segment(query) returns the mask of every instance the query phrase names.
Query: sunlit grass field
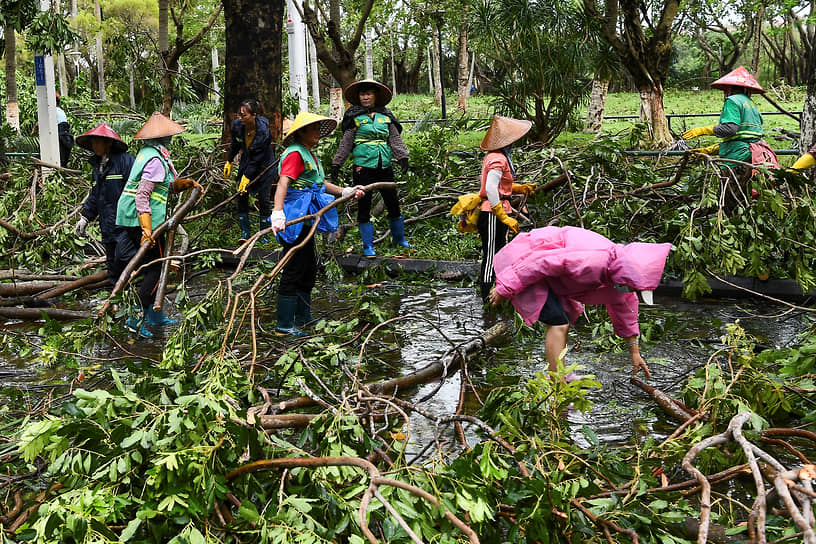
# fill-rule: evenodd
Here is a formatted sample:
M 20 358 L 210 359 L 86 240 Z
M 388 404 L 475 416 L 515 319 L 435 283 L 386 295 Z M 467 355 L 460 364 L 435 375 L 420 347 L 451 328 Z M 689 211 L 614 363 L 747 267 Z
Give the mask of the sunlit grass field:
M 680 135 L 686 129 L 697 126 L 716 124 L 722 107 L 723 93 L 717 90 L 701 90 L 697 91 L 668 89 L 664 97 L 664 107 L 670 118 L 670 127 L 675 135 Z M 478 95 L 470 97 L 466 114 L 456 108 L 456 95 L 446 95 L 448 117 L 455 119 L 465 115 L 475 121 L 468 125 L 474 129 L 460 132 L 455 145 L 461 149 L 471 149 L 478 146 L 493 114 L 492 96 Z M 615 134 L 628 132 L 637 119 L 613 119 L 622 116 L 639 116 L 640 100 L 637 92 L 624 93 L 609 93 L 606 105 L 605 118 L 602 130 L 603 134 Z M 399 119 L 409 121 L 420 120 L 427 117 L 434 119 L 441 118 L 441 109 L 430 95 L 396 95 L 389 106 Z M 788 116 L 779 114 L 777 109 L 761 95 L 755 95 L 754 99 L 764 116 L 764 127 L 769 144 L 776 149 L 788 149 L 792 142 L 773 129 L 783 129 L 798 132 L 797 122 Z M 801 111 L 805 97 L 805 88 L 782 87 L 769 89 L 767 95 L 788 111 Z M 555 142 L 555 146 L 566 146 L 577 145 L 590 140 L 597 135 L 583 133 L 583 123 L 586 113 L 586 105 L 584 105 L 571 129 L 561 134 Z M 712 114 L 706 117 L 670 117 L 674 115 L 687 115 L 691 114 Z M 406 122 L 406 139 L 410 139 L 410 131 L 414 123 Z

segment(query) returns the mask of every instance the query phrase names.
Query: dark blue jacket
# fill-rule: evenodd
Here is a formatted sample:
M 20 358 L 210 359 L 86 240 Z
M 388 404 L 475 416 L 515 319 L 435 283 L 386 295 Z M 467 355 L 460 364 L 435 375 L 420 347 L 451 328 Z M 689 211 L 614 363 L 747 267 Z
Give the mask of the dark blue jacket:
M 88 160 L 93 170 L 92 178 L 93 184 L 81 213 L 90 221 L 99 218 L 102 242 L 107 243 L 115 241 L 116 217 L 118 201 L 128 178 L 135 159 L 130 153 L 114 151 L 112 150 L 103 169 L 100 172 L 101 157 L 94 155 Z
M 244 175 L 252 182 L 260 173 L 275 161 L 274 153 L 268 119 L 258 114 L 255 119 L 256 133 L 251 144 L 247 150 L 245 139 L 245 128 L 239 119 L 234 120 L 230 128 L 231 140 L 227 159 L 229 163 L 235 158 L 239 151 L 243 151 L 237 174 L 238 181 Z M 276 168 L 269 168 L 261 180 L 256 181 L 253 186 L 257 186 L 268 180 L 273 180 L 277 173 Z

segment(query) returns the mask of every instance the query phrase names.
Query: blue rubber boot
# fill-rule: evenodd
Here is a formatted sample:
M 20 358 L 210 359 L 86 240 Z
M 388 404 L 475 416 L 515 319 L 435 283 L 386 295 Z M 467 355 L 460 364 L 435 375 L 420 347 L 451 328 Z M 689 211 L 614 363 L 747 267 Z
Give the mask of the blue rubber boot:
M 366 257 L 375 257 L 376 253 L 373 247 L 373 225 L 370 221 L 366 223 L 362 223 L 358 226 L 363 245 L 363 252 Z
M 297 305 L 298 297 L 289 295 L 281 296 L 279 294 L 277 304 L 277 316 L 276 333 L 288 335 L 295 337 L 302 337 L 307 335 L 305 333 L 296 328 L 294 320 Z
M 294 321 L 295 326 L 306 326 L 310 324 L 314 321 L 311 311 L 311 291 L 297 291 L 297 300 Z
M 161 326 L 174 324 L 178 322 L 178 320 L 169 318 L 161 311 L 156 311 L 151 307 L 146 308 L 144 313 L 145 317 L 145 324 L 151 326 Z
M 269 216 L 265 217 L 259 217 L 259 231 L 264 230 L 271 227 L 270 217 Z M 270 240 L 269 240 L 268 236 L 264 235 L 260 240 L 260 244 L 268 244 Z
M 144 338 L 152 338 L 153 334 L 148 330 L 146 329 L 144 315 L 140 317 L 131 316 L 127 319 L 125 323 L 126 329 L 135 334 Z
M 238 221 L 241 232 L 241 238 L 239 239 L 239 243 L 245 241 L 251 236 L 249 214 L 247 213 L 238 213 Z
M 401 246 L 407 248 L 411 248 L 414 246 L 405 240 L 404 229 L 404 217 L 401 216 L 395 219 L 389 219 L 392 240 L 395 245 Z

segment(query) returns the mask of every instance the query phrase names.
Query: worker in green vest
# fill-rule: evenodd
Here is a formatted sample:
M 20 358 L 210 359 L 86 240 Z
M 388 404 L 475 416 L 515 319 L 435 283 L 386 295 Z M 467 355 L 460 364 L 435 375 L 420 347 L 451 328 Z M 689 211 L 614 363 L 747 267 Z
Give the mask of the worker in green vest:
M 342 136 L 336 153 L 332 160 L 331 173 L 332 181 L 337 185 L 341 166 L 351 154 L 353 163 L 353 184 L 363 186 L 379 182 L 394 182 L 394 163 L 398 164 L 404 174 L 409 168 L 409 153 L 401 137 L 402 126 L 394 115 L 386 106 L 392 98 L 392 92 L 388 87 L 376 81 L 367 79 L 350 83 L 343 93 L 350 105 L 344 114 L 341 124 Z M 380 193 L 387 211 L 392 241 L 394 245 L 405 248 L 414 247 L 405 239 L 404 218 L 401 212 L 396 188 L 380 188 Z M 374 247 L 374 228 L 370 215 L 373 195 L 368 191 L 359 201 L 357 217 L 364 255 L 371 258 L 377 256 Z
M 741 66 L 711 84 L 711 87 L 723 90 L 725 99 L 718 124 L 693 128 L 686 131 L 682 137 L 687 140 L 706 135 L 712 135 L 722 139 L 720 143 L 707 147 L 696 149 L 696 151 L 755 165 L 764 164 L 773 168 L 778 168 L 778 161 L 774 152 L 763 139 L 763 119 L 756 105 L 750 97 L 753 92 L 764 93 L 765 91 L 753 76 Z M 725 163 L 729 166 L 736 167 L 738 163 Z
M 166 255 L 164 236 L 153 236 L 153 230 L 167 218 L 167 199 L 170 191 L 177 193 L 192 187 L 202 187 L 192 179 L 179 178 L 167 148 L 173 135 L 181 133 L 185 128 L 156 111 L 132 139 L 142 141 L 143 146 L 137 154 L 125 187 L 118 201 L 116 219 L 117 230 L 116 261 L 123 270 L 142 245 L 149 242 L 151 246 L 144 258 L 144 263 L 150 263 Z M 159 262 L 154 262 L 145 268 L 138 292 L 142 313 L 140 317 L 130 317 L 126 322 L 126 328 L 147 339 L 154 336 L 145 326 L 160 326 L 176 323 L 162 312 L 153 310 L 153 298 L 160 275 L 161 267 Z

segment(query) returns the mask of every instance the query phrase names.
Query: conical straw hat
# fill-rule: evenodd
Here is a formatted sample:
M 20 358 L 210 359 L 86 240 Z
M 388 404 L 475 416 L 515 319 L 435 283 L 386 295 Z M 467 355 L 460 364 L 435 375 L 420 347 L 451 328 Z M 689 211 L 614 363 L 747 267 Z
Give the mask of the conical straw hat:
M 366 79 L 354 82 L 347 87 L 344 92 L 344 96 L 347 102 L 356 105 L 360 105 L 359 93 L 361 89 L 372 88 L 375 92 L 375 105 L 380 106 L 385 106 L 392 100 L 392 91 L 385 85 L 374 80 Z
M 754 77 L 743 65 L 734 70 L 712 83 L 710 87 L 724 90 L 730 87 L 743 87 L 755 90 L 760 93 L 764 93 L 765 91 Z
M 284 134 L 283 142 L 284 146 L 291 145 L 293 137 L 297 131 L 309 125 L 316 123 L 320 123 L 321 138 L 328 135 L 337 127 L 337 121 L 333 119 L 309 112 L 304 111 L 299 113 Z
M 127 150 L 127 145 L 109 125 L 105 121 L 99 125 L 88 131 L 76 137 L 75 142 L 79 146 L 92 151 L 91 140 L 92 137 L 105 138 L 112 140 L 112 144 L 111 149 L 123 152 Z
M 141 128 L 134 137 L 135 140 L 142 140 L 153 139 L 176 135 L 186 130 L 183 126 L 173 121 L 159 112 L 154 112 L 147 121 Z
M 480 148 L 485 151 L 491 151 L 500 149 L 516 141 L 525 135 L 529 131 L 532 126 L 532 122 L 528 120 L 520 120 L 496 115 L 493 119 L 484 138 L 480 144 Z

